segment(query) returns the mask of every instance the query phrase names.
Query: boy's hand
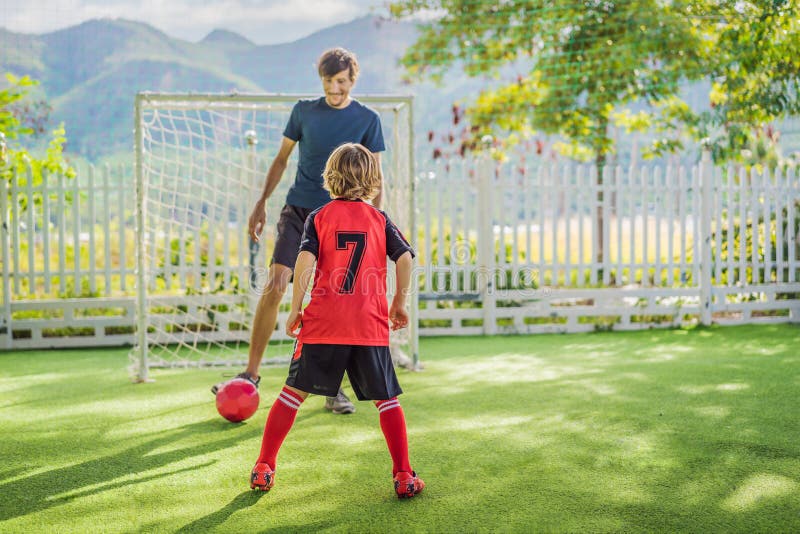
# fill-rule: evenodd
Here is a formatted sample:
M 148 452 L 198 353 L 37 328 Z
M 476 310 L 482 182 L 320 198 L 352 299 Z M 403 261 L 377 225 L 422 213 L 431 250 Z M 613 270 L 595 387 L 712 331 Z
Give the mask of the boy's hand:
M 408 314 L 405 309 L 405 303 L 400 303 L 394 298 L 389 311 L 389 318 L 392 330 L 398 330 L 407 326 L 408 326 L 409 318 Z
M 296 311 L 291 311 L 287 319 L 286 326 L 286 331 L 287 335 L 293 338 L 297 338 L 298 334 L 294 331 L 298 330 L 302 323 L 302 312 Z

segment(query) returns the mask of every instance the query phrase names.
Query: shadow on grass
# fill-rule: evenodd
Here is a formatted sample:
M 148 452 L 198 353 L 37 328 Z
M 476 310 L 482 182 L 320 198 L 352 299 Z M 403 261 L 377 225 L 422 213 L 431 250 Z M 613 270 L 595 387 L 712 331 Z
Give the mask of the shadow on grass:
M 87 490 L 74 492 L 62 497 L 52 499 L 53 505 L 57 505 L 64 504 L 77 498 L 83 497 L 97 493 L 101 491 L 106 491 L 134 484 L 140 484 L 185 472 L 195 472 L 206 467 L 213 465 L 217 461 L 209 461 L 204 463 L 191 466 L 167 472 L 142 477 L 138 477 L 133 482 L 125 480 L 107 484 Z
M 9 469 L 4 471 L 0 471 L 0 482 L 13 478 L 20 474 L 28 470 L 23 467 L 19 467 L 21 468 L 17 468 Z
M 221 509 L 194 521 L 178 529 L 177 532 L 207 532 L 225 522 L 230 516 L 236 512 L 247 508 L 257 503 L 267 492 L 255 491 L 250 490 L 239 494 L 229 503 Z
M 181 427 L 119 452 L 67 467 L 53 469 L 0 485 L 0 493 L 3 497 L 0 509 L 0 521 L 6 520 L 36 512 L 61 504 L 74 498 L 90 495 L 128 484 L 137 484 L 188 470 L 192 470 L 210 465 L 206 463 L 174 471 L 139 477 L 139 473 L 164 467 L 174 462 L 185 461 L 193 456 L 205 454 L 238 444 L 242 436 L 236 435 L 170 451 L 158 453 L 153 452 L 187 437 L 196 438 L 200 435 L 221 435 L 226 428 L 236 428 L 230 425 L 221 425 L 217 418 Z M 123 477 L 131 477 L 131 480 L 115 480 Z

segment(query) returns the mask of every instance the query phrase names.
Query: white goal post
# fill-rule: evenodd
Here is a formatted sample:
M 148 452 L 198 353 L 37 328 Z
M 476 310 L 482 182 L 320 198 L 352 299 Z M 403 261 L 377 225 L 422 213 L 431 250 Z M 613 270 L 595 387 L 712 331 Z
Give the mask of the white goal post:
M 297 150 L 293 154 L 285 175 L 267 203 L 267 224 L 259 244 L 248 241 L 247 218 L 262 188 L 267 169 L 278 150 L 291 109 L 298 99 L 319 97 L 312 95 L 256 94 L 175 94 L 142 92 L 135 98 L 136 264 L 136 343 L 131 353 L 131 373 L 136 381 L 147 381 L 151 367 L 245 366 L 254 310 L 264 284 L 275 237 L 275 225 L 296 168 Z M 409 96 L 359 96 L 358 100 L 380 114 L 386 145 L 382 158 L 384 185 L 382 207 L 413 243 L 416 239 L 414 189 L 413 99 Z M 392 351 L 401 351 L 417 365 L 418 297 L 414 280 L 409 300 L 410 326 L 402 335 L 391 334 Z M 281 306 L 277 328 L 271 339 L 283 344 L 267 347 L 267 362 L 287 361 L 292 347 L 282 328 L 289 305 Z M 390 266 L 389 293 L 394 291 L 394 272 Z M 284 303 L 292 297 L 290 287 Z

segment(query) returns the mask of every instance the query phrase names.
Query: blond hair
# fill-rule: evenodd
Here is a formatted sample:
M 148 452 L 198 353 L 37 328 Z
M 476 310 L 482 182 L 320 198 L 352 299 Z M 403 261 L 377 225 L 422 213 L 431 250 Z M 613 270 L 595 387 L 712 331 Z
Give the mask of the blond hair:
M 381 176 L 377 158 L 363 145 L 355 143 L 345 143 L 336 148 L 327 160 L 323 174 L 324 182 L 323 186 L 330 194 L 331 198 L 341 198 L 369 200 L 376 196 L 381 186 Z

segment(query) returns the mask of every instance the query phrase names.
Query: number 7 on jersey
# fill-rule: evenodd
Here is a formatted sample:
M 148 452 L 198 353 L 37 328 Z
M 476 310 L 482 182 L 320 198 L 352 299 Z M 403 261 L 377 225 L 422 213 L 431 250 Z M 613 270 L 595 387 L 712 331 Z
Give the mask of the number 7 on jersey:
M 351 252 L 347 268 L 347 272 L 342 284 L 338 291 L 341 294 L 353 294 L 356 281 L 366 247 L 367 235 L 365 232 L 347 232 L 341 231 L 336 233 L 336 246 L 337 250 L 344 250 L 351 249 Z

